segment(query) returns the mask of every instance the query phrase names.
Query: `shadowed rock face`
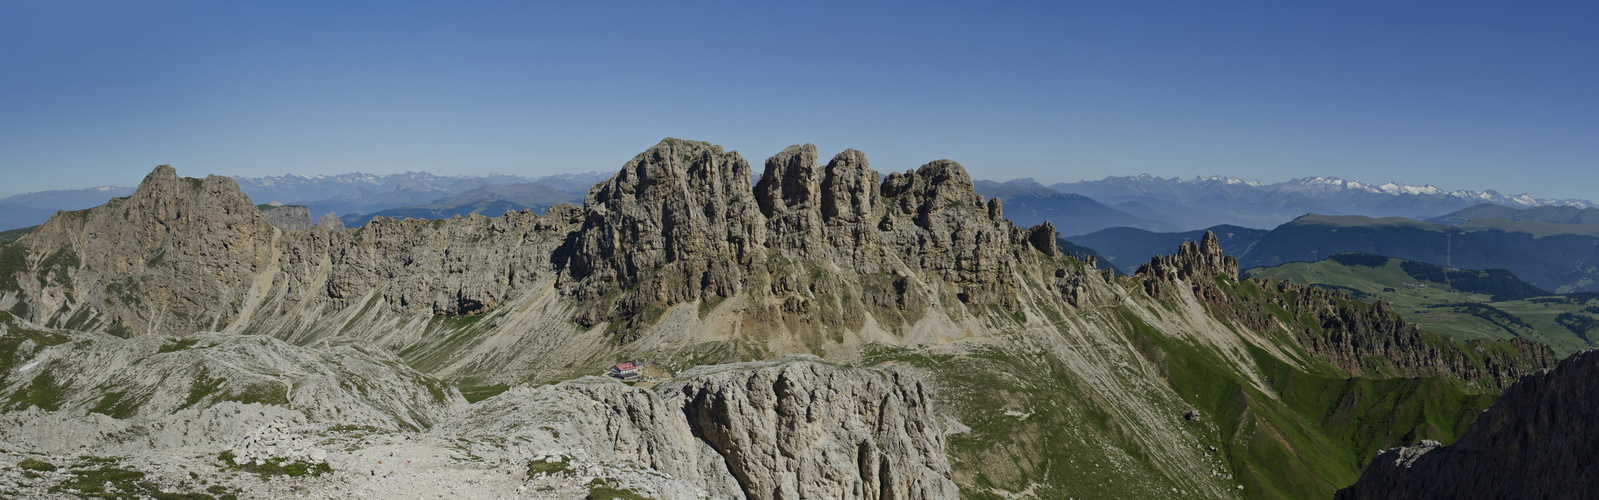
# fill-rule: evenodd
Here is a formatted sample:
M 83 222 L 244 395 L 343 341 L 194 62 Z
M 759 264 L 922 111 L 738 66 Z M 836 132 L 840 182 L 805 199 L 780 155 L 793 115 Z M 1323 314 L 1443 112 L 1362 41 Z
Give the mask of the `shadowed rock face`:
M 1430 441 L 1415 447 L 1389 449 L 1376 456 L 1355 484 L 1336 493 L 1339 500 L 1401 498 L 1405 499 L 1590 498 L 1599 487 L 1599 420 L 1599 352 L 1590 350 L 1574 354 L 1553 368 L 1525 377 L 1507 389 L 1491 408 L 1484 412 L 1457 442 L 1446 447 Z

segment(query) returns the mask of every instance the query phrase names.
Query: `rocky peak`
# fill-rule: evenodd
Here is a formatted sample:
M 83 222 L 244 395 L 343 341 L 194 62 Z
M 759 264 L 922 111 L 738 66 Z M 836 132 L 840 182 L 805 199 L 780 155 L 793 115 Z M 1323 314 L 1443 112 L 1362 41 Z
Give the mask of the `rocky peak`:
M 344 232 L 348 230 L 340 218 L 338 218 L 335 212 L 329 212 L 317 221 L 316 226 L 321 227 L 336 232 Z
M 791 210 L 813 210 L 821 205 L 820 178 L 817 171 L 817 153 L 814 144 L 792 145 L 766 161 L 764 172 L 754 188 L 755 196 L 763 214 L 769 218 Z
M 1236 258 L 1224 254 L 1216 236 L 1212 231 L 1206 231 L 1198 243 L 1190 241 L 1181 244 L 1177 253 L 1170 256 L 1157 256 L 1148 263 L 1141 265 L 1135 274 L 1168 281 L 1175 280 L 1191 281 L 1195 278 L 1206 279 L 1220 275 L 1224 275 L 1234 280 L 1238 279 L 1238 264 Z
M 827 165 L 822 183 L 821 215 L 828 224 L 846 224 L 863 222 L 873 214 L 877 200 L 880 196 L 879 175 L 870 168 L 864 153 L 853 149 L 848 149 L 836 155 Z
M 667 139 L 629 161 L 615 176 L 593 187 L 585 199 L 583 224 L 565 251 L 568 258 L 564 283 L 568 293 L 585 299 L 599 296 L 612 289 L 644 288 L 634 291 L 640 308 L 644 302 L 676 303 L 698 299 L 702 290 L 728 297 L 741 290 L 741 275 L 763 251 L 765 240 L 765 220 L 750 185 L 750 165 L 741 155 L 707 143 Z
M 896 203 L 892 209 L 902 214 L 915 216 L 918 224 L 926 226 L 928 216 L 951 205 L 963 203 L 975 208 L 983 205 L 976 192 L 973 182 L 962 166 L 952 160 L 939 160 L 924 165 L 913 171 L 909 170 L 902 173 L 891 173 L 882 181 L 881 192 L 883 196 L 894 199 Z
M 70 311 L 86 302 L 97 302 L 98 322 L 111 325 L 110 330 L 132 334 L 160 331 L 187 333 L 228 321 L 231 314 L 209 306 L 237 302 L 255 274 L 268 265 L 277 231 L 230 177 L 210 176 L 205 179 L 180 178 L 172 167 L 163 164 L 152 171 L 130 197 L 110 200 L 106 205 L 82 211 L 57 213 L 37 231 L 18 241 L 15 246 L 31 255 L 26 261 L 38 263 L 22 270 L 38 279 L 21 281 L 20 300 L 31 305 L 27 318 L 38 323 L 50 323 L 58 312 Z

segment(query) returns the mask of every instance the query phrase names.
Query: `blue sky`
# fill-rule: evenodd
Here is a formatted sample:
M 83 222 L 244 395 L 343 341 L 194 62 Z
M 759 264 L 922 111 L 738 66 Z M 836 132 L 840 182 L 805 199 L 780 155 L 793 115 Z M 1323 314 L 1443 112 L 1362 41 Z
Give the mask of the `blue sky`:
M 960 161 L 979 179 L 1035 178 L 1046 183 L 1146 173 L 1164 176 L 1235 175 L 1272 181 L 1315 175 L 1595 199 L 1599 194 L 1599 12 L 1594 3 L 1470 2 L 869 3 L 469 2 L 115 2 L 0 2 L 0 196 L 45 189 L 134 184 L 156 164 L 171 163 L 186 175 L 432 171 L 443 174 L 507 173 L 529 175 L 613 169 L 665 136 L 705 140 L 740 151 L 755 164 L 790 144 L 813 142 L 827 155 L 851 147 L 865 151 L 877 171 L 904 170 L 941 157 Z

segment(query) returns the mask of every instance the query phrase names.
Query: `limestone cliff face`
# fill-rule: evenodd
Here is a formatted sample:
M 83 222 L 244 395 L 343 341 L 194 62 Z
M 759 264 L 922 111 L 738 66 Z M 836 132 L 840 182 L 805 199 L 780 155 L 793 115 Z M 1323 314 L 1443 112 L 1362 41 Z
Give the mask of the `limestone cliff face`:
M 270 203 L 259 207 L 271 225 L 283 231 L 300 231 L 309 229 L 314 226 L 308 207 L 297 205 L 286 205 Z
M 742 370 L 729 366 L 686 372 L 684 381 L 666 385 L 663 397 L 680 400 L 693 433 L 721 454 L 747 497 L 761 499 L 802 498 L 953 498 L 957 496 L 944 450 L 943 434 L 933 409 L 930 391 L 915 377 L 899 371 L 879 374 L 812 363 L 801 363 Z
M 696 484 L 715 498 L 777 499 L 782 498 L 933 499 L 958 498 L 945 453 L 944 434 L 927 388 L 917 376 L 901 369 L 870 370 L 832 366 L 802 357 L 776 361 L 712 366 L 690 371 L 656 391 L 630 388 L 609 380 L 587 379 L 534 389 L 517 389 L 482 402 L 458 423 L 449 424 L 440 431 L 487 435 L 548 447 L 554 445 L 581 446 L 600 459 L 636 462 Z
M 1424 333 L 1418 327 L 1404 322 L 1392 306 L 1384 302 L 1369 304 L 1354 302 L 1338 293 L 1311 287 L 1277 283 L 1284 295 L 1300 297 L 1297 304 L 1286 304 L 1285 309 L 1303 312 L 1319 324 L 1319 328 L 1302 327 L 1298 331 L 1299 342 L 1303 348 L 1353 376 L 1380 376 L 1386 373 L 1403 376 L 1446 376 L 1490 388 L 1505 387 L 1525 375 L 1554 365 L 1558 358 L 1547 345 L 1516 338 L 1503 343 L 1478 342 L 1458 344 L 1441 335 Z
M 1480 416 L 1457 442 L 1445 447 L 1429 441 L 1415 447 L 1386 450 L 1373 459 L 1356 484 L 1337 492 L 1336 499 L 1394 499 L 1589 498 L 1599 486 L 1599 430 L 1593 423 L 1599 419 L 1599 352 L 1584 350 L 1561 361 L 1557 367 L 1524 377 L 1506 390 L 1496 403 Z
M 692 301 L 708 293 L 732 297 L 744 288 L 743 272 L 764 253 L 764 221 L 750 187 L 750 166 L 740 155 L 706 143 L 668 139 L 629 161 L 617 175 L 591 189 L 585 200 L 582 226 L 563 250 L 567 275 L 562 284 L 569 294 L 581 300 L 597 298 L 616 288 L 624 297 L 618 313 L 594 310 L 576 318 L 584 325 L 634 315 L 650 304 L 669 304 Z

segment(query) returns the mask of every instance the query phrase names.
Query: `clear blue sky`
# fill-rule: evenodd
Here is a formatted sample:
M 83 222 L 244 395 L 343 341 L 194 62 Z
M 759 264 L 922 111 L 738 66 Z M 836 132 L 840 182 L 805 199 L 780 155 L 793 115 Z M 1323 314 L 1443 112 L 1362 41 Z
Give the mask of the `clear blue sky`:
M 1272 181 L 1314 175 L 1599 199 L 1599 10 L 1594 2 L 1265 2 L 927 3 L 425 2 L 113 2 L 0 2 L 0 196 L 45 189 L 134 184 L 156 164 L 171 163 L 184 175 L 431 171 L 444 174 L 509 173 L 523 175 L 613 169 L 665 136 L 711 141 L 740 151 L 755 164 L 789 144 L 815 142 L 826 156 L 849 147 L 864 150 L 878 171 L 900 170 L 939 158 L 957 159 L 981 179 L 1036 178 L 1047 183 L 1145 172 L 1163 176 L 1235 175 Z

